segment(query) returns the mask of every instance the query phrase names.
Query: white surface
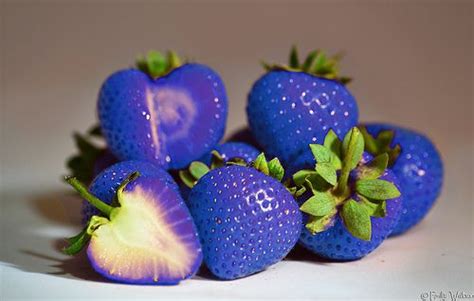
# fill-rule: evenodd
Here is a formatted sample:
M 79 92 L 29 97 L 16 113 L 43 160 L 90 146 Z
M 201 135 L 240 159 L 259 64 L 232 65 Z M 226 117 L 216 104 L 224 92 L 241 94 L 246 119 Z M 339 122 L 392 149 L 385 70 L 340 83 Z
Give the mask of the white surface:
M 94 273 L 88 265 L 85 257 L 72 258 L 61 254 L 58 250 L 64 237 L 72 235 L 79 230 L 79 200 L 66 192 L 48 193 L 21 193 L 6 193 L 2 198 L 2 211 L 1 228 L 4 234 L 0 251 L 1 291 L 2 300 L 19 299 L 64 299 L 71 297 L 82 299 L 102 299 L 151 298 L 163 300 L 190 299 L 268 299 L 307 299 L 324 298 L 378 300 L 388 298 L 414 300 L 421 300 L 419 295 L 431 291 L 457 291 L 473 294 L 473 269 L 472 230 L 464 226 L 473 214 L 467 210 L 456 212 L 448 208 L 446 196 L 424 222 L 404 236 L 390 239 L 374 252 L 360 261 L 344 263 L 332 263 L 321 261 L 301 248 L 286 260 L 273 266 L 266 271 L 247 278 L 233 281 L 219 281 L 198 276 L 173 287 L 132 286 L 109 283 Z M 450 216 L 449 220 L 442 215 Z
M 396 299 L 419 300 L 422 293 L 455 291 L 473 293 L 473 102 L 473 3 L 457 1 L 337 1 L 289 2 L 251 1 L 227 4 L 199 1 L 143 1 L 138 4 L 134 1 L 0 1 L 0 173 L 0 300 L 25 299 L 123 299 L 127 298 L 180 299 L 291 299 Z M 404 236 L 388 240 L 372 254 L 358 262 L 342 263 L 321 262 L 304 252 L 272 267 L 267 271 L 241 280 L 226 282 L 198 278 L 187 281 L 176 287 L 150 287 L 118 285 L 104 282 L 89 267 L 84 258 L 72 259 L 58 252 L 58 241 L 78 230 L 78 202 L 57 191 L 66 188 L 58 179 L 64 172 L 64 159 L 74 151 L 70 133 L 74 130 L 85 130 L 94 120 L 96 96 L 101 83 L 112 71 L 128 66 L 136 55 L 150 49 L 164 50 L 169 48 L 213 67 L 222 75 L 231 102 L 228 128 L 232 130 L 245 123 L 245 100 L 251 85 L 263 72 L 257 61 L 282 62 L 286 58 L 290 43 L 297 43 L 303 52 L 322 46 L 333 53 L 340 50 L 347 51 L 341 71 L 356 78 L 349 88 L 358 100 L 362 121 L 383 120 L 412 127 L 428 134 L 437 144 L 445 162 L 446 177 L 441 199 L 424 222 Z

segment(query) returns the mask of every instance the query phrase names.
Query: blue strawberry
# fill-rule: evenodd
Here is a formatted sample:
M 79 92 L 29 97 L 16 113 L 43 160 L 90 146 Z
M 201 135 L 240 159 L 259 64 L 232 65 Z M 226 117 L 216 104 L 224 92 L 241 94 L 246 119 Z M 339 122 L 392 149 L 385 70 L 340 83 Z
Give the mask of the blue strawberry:
M 329 58 L 321 51 L 314 51 L 309 54 L 304 63 L 300 64 L 294 48 L 290 57 L 289 66 L 265 66 L 268 71 L 254 84 L 248 96 L 247 115 L 250 128 L 254 136 L 263 149 L 272 156 L 280 158 L 285 165 L 294 160 L 307 150 L 309 143 L 321 143 L 327 133 L 331 129 L 339 136 L 343 135 L 358 123 L 358 109 L 356 101 L 344 85 L 349 79 L 337 76 L 337 57 Z
M 230 142 L 241 142 L 246 143 L 252 146 L 261 151 L 262 150 L 257 141 L 254 137 L 249 127 L 247 126 L 242 128 L 241 128 L 231 134 L 231 136 L 225 141 Z
M 391 235 L 397 235 L 403 233 L 420 222 L 427 214 L 440 194 L 443 180 L 443 165 L 439 152 L 431 141 L 424 135 L 415 131 L 393 125 L 385 124 L 375 124 L 367 124 L 361 127 L 361 131 L 364 135 L 366 142 L 366 151 L 374 155 L 377 155 L 382 152 L 387 152 L 391 155 L 389 165 L 400 182 L 400 188 L 404 198 L 402 215 Z
M 343 261 L 359 259 L 371 252 L 379 246 L 393 230 L 400 216 L 402 207 L 402 200 L 398 189 L 399 183 L 391 170 L 387 169 L 388 155 L 384 153 L 374 158 L 369 154 L 364 152 L 364 142 L 363 137 L 358 128 L 354 128 L 346 134 L 342 144 L 333 131 L 328 132 L 323 145 L 317 144 L 310 144 L 311 153 L 315 156 L 309 161 L 304 157 L 300 160 L 293 162 L 294 168 L 302 169 L 293 175 L 293 180 L 296 185 L 291 190 L 299 199 L 304 216 L 305 227 L 302 231 L 300 242 L 303 246 L 320 256 L 332 260 Z
M 90 218 L 85 229 L 76 236 L 68 239 L 69 246 L 64 249 L 65 254 L 74 255 L 87 245 L 87 256 L 93 268 L 104 277 L 119 282 L 138 284 L 175 284 L 194 275 L 202 262 L 202 251 L 195 225 L 188 210 L 176 188 L 176 184 L 167 177 L 162 177 L 141 165 L 142 170 L 152 172 L 147 175 L 140 176 L 139 172 L 130 173 L 116 188 L 115 182 L 103 177 L 111 171 L 105 170 L 100 179 L 94 182 L 94 186 L 97 191 L 102 191 L 107 196 L 116 191 L 112 205 L 103 201 L 74 177 L 67 177 L 66 181 L 78 191 L 81 196 L 100 211 L 101 215 L 95 215 Z M 139 167 L 137 162 L 128 162 L 130 166 L 135 165 Z M 111 169 L 121 171 L 115 165 Z
M 301 232 L 301 213 L 298 209 L 298 205 L 285 187 L 279 181 L 283 176 L 283 170 L 278 160 L 274 159 L 267 163 L 262 153 L 255 161 L 255 168 L 236 165 L 228 165 L 205 172 L 192 189 L 188 200 L 188 204 L 197 226 L 203 248 L 204 260 L 210 271 L 220 279 L 234 279 L 254 274 L 283 259 L 296 243 Z
M 123 161 L 115 164 L 105 169 L 94 178 L 89 187 L 89 191 L 94 195 L 107 204 L 111 205 L 115 199 L 117 190 L 120 185 L 126 178 L 130 174 L 134 172 L 139 172 L 142 177 L 157 177 L 166 182 L 167 186 L 177 191 L 179 191 L 176 183 L 171 176 L 165 171 L 148 162 L 132 160 L 130 161 Z M 93 215 L 100 215 L 100 211 L 87 201 L 84 201 L 82 211 L 82 220 L 85 225 Z
M 234 158 L 239 158 L 243 159 L 247 164 L 255 160 L 260 153 L 258 149 L 249 144 L 242 142 L 227 142 L 222 144 L 221 144 L 214 147 L 214 150 L 218 152 L 222 158 L 224 163 Z M 199 162 L 200 161 L 208 165 L 211 163 L 212 155 L 213 154 L 209 153 L 204 156 L 200 158 Z
M 180 177 L 179 185 L 181 194 L 186 201 L 190 192 L 190 189 L 201 175 L 200 171 L 204 170 L 206 173 L 209 169 L 209 167 L 213 169 L 221 166 L 230 161 L 244 163 L 250 163 L 256 159 L 259 154 L 259 150 L 248 144 L 240 142 L 226 142 L 215 147 L 213 151 L 205 155 L 198 161 L 192 162 L 187 169 L 179 171 L 179 179 Z
M 100 91 L 98 103 L 98 113 L 102 132 L 111 151 L 121 160 L 138 160 L 149 161 L 165 169 L 181 169 L 210 151 L 220 140 L 224 133 L 228 107 L 226 92 L 222 81 L 218 74 L 207 66 L 193 63 L 181 65 L 176 55 L 170 52 L 167 59 L 157 52 L 151 52 L 146 59 L 141 59 L 138 63 L 138 69 L 125 69 L 112 74 L 104 83 Z

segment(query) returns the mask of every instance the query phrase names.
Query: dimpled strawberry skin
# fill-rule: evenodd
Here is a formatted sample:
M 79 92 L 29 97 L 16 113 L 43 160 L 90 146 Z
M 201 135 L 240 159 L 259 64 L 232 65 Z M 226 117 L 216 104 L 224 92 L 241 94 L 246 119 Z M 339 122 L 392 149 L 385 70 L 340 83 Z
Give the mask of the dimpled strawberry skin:
M 414 131 L 407 129 L 387 124 L 366 124 L 367 131 L 372 135 L 376 135 L 383 130 L 394 130 L 395 134 L 392 143 L 392 147 L 399 144 L 401 148 L 401 153 L 391 168 L 399 180 L 401 193 L 404 197 L 404 203 L 401 217 L 394 230 L 391 235 L 397 235 L 403 233 L 420 222 L 427 214 L 440 194 L 443 181 L 443 165 L 442 160 L 438 151 L 432 142 L 424 135 Z
M 165 169 L 181 169 L 211 150 L 220 140 L 224 134 L 227 115 L 227 98 L 224 85 L 218 74 L 208 67 L 200 64 L 186 64 L 155 80 L 141 71 L 134 69 L 121 70 L 111 75 L 104 83 L 99 94 L 98 111 L 102 132 L 111 151 L 121 160 L 138 160 L 149 161 Z
M 91 183 L 88 190 L 95 196 L 106 203 L 111 204 L 116 195 L 116 190 L 125 179 L 132 173 L 138 171 L 142 177 L 157 177 L 163 179 L 163 182 L 172 189 L 178 191 L 178 186 L 171 176 L 167 172 L 162 169 L 157 167 L 150 163 L 141 161 L 123 161 L 115 164 L 107 168 L 97 175 Z M 84 225 L 89 220 L 92 215 L 100 215 L 100 212 L 88 202 L 84 201 L 82 208 L 82 221 Z
M 227 166 L 222 168 L 214 169 L 200 179 L 189 195 L 188 204 L 195 221 L 203 247 L 204 259 L 210 271 L 220 279 L 234 279 L 254 274 L 283 259 L 296 243 L 300 235 L 302 218 L 297 203 L 283 185 L 274 179 L 252 168 L 239 166 Z
M 331 127 L 340 138 L 358 122 L 358 109 L 355 99 L 345 87 L 337 81 L 325 79 L 301 72 L 277 71 L 271 71 L 260 78 L 253 86 L 248 97 L 247 114 L 249 125 L 254 136 L 263 149 L 271 156 L 276 156 L 286 164 L 300 155 L 300 153 L 307 149 L 309 143 L 321 143 Z

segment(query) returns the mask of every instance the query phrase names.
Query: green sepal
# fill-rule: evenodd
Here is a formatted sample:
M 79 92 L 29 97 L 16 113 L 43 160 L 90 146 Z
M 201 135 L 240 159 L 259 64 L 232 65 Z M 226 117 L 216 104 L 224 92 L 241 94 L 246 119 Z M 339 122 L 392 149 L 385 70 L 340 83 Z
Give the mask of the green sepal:
M 196 182 L 196 180 L 193 175 L 192 175 L 188 169 L 182 169 L 184 170 L 180 170 L 178 174 L 181 181 L 189 188 L 193 188 Z
M 167 74 L 177 67 L 181 66 L 181 61 L 175 52 L 168 51 L 166 56 L 161 53 L 157 51 L 149 51 L 146 56 L 141 56 L 137 58 L 136 63 L 136 68 L 147 74 L 154 79 L 163 76 Z
M 98 157 L 104 150 L 104 149 L 97 146 L 89 140 L 90 136 L 82 135 L 78 133 L 74 133 L 73 138 L 76 146 L 78 150 L 78 153 L 69 158 L 66 163 L 67 168 L 69 169 L 71 174 L 82 182 L 88 183 L 92 180 L 93 174 L 93 170 L 95 162 Z
M 284 175 L 284 169 L 280 162 L 278 158 L 274 157 L 276 158 L 274 158 L 268 162 L 269 175 L 278 180 L 279 181 L 281 181 L 283 179 Z
M 68 255 L 74 255 L 80 252 L 89 241 L 94 231 L 100 227 L 100 226 L 109 222 L 107 218 L 96 216 L 92 216 L 88 224 L 80 233 L 73 237 L 67 239 L 68 246 L 63 248 L 62 252 Z
M 398 144 L 391 148 L 392 141 L 395 134 L 393 130 L 388 130 L 380 131 L 376 138 L 369 134 L 365 126 L 360 125 L 359 128 L 364 138 L 365 144 L 365 150 L 374 156 L 377 156 L 384 153 L 387 153 L 389 158 L 388 161 L 388 166 L 393 166 L 401 151 L 400 145 Z
M 324 216 L 314 216 L 310 215 L 308 219 L 308 221 L 305 226 L 308 231 L 312 234 L 319 233 L 324 231 L 334 224 L 334 217 L 338 210 L 334 209 L 330 212 L 330 213 Z
M 69 246 L 62 248 L 62 252 L 68 255 L 74 255 L 80 252 L 88 242 L 90 240 L 90 236 L 87 232 L 87 227 L 86 227 L 77 235 L 73 237 L 67 239 L 68 245 Z
M 267 175 L 272 177 L 281 182 L 283 178 L 284 174 L 284 169 L 280 162 L 278 158 L 274 158 L 269 162 L 267 161 L 264 153 L 262 151 L 252 163 L 252 166 L 259 171 Z
M 360 161 L 362 157 L 364 150 L 364 140 L 362 135 L 358 128 L 354 127 L 346 134 L 343 140 L 342 145 L 342 154 L 344 157 L 344 161 L 351 162 L 350 165 L 351 169 L 355 168 Z M 348 155 L 349 146 L 351 139 L 354 139 L 354 149 L 352 154 L 349 154 L 350 158 L 346 158 Z
M 297 197 L 299 197 L 303 195 L 307 190 L 308 189 L 304 186 L 301 187 L 294 192 L 294 196 Z
M 341 158 L 341 153 L 342 143 L 337 136 L 333 130 L 331 128 L 327 134 L 324 140 L 324 146 L 331 151 L 331 161 L 334 166 L 337 170 L 341 169 L 342 165 Z
M 87 132 L 87 134 L 91 136 L 103 138 L 102 130 L 99 124 L 94 124 Z
M 323 163 L 325 162 L 329 163 L 331 161 L 331 157 L 332 155 L 330 150 L 323 145 L 317 144 L 310 144 L 310 148 L 313 155 L 317 163 L 319 162 Z
M 335 208 L 336 204 L 334 199 L 331 194 L 322 192 L 317 192 L 300 206 L 300 210 L 313 216 L 324 216 L 332 212 Z
M 293 45 L 290 52 L 289 61 L 289 67 L 294 68 L 298 68 L 299 66 L 299 60 L 297 47 L 294 45 Z
M 359 203 L 365 207 L 370 216 L 375 217 L 385 217 L 387 212 L 386 203 L 386 201 L 375 201 L 373 202 L 366 198 L 360 195 L 358 195 L 360 201 Z
M 304 169 L 306 170 L 301 170 L 297 172 L 292 176 L 294 184 L 297 186 L 299 186 L 303 185 L 308 177 L 316 174 L 316 171 L 314 170 L 308 170 Z
M 245 159 L 237 157 L 233 158 L 232 158 L 225 163 L 225 164 L 230 165 L 244 166 L 248 166 L 248 165 Z
M 269 175 L 269 169 L 267 161 L 265 157 L 265 155 L 262 151 L 253 162 L 253 167 L 259 171 L 267 175 Z
M 205 164 L 199 161 L 195 161 L 190 164 L 189 169 L 190 174 L 194 177 L 197 182 L 202 176 L 203 176 L 210 171 L 209 167 Z
M 287 65 L 281 64 L 269 64 L 265 62 L 262 62 L 262 66 L 268 71 L 275 70 L 282 70 L 296 72 L 303 72 L 327 79 L 339 81 L 340 83 L 345 84 L 349 83 L 351 80 L 348 76 L 339 76 L 339 63 L 342 57 L 340 53 L 330 57 L 327 56 L 323 50 L 316 50 L 310 51 L 306 58 L 302 62 L 299 60 L 297 48 L 293 46 L 290 52 L 289 60 Z
M 365 206 L 362 205 L 351 198 L 344 203 L 342 207 L 341 216 L 347 229 L 353 236 L 362 240 L 369 241 L 371 240 L 371 229 L 372 231 L 370 215 Z
M 400 196 L 400 192 L 396 186 L 392 183 L 384 180 L 378 179 L 372 179 L 368 180 L 364 179 L 360 179 L 355 182 L 355 188 L 356 192 L 368 198 L 376 200 L 384 200 L 396 198 Z
M 385 171 L 388 165 L 388 155 L 389 154 L 385 153 L 376 157 L 367 164 L 363 165 L 358 168 L 359 178 L 362 179 L 376 179 L 380 177 Z
M 310 72 L 315 63 L 315 61 L 317 57 L 320 52 L 319 50 L 312 50 L 307 56 L 302 66 L 302 70 L 305 72 Z M 299 66 L 295 66 L 296 69 Z
M 224 160 L 222 156 L 218 151 L 214 150 L 210 152 L 212 157 L 211 160 L 211 164 L 210 168 L 211 170 L 217 168 L 224 166 L 225 164 Z
M 336 170 L 332 164 L 328 162 L 325 162 L 321 163 L 316 163 L 315 171 L 327 182 L 333 186 L 337 185 L 337 175 Z

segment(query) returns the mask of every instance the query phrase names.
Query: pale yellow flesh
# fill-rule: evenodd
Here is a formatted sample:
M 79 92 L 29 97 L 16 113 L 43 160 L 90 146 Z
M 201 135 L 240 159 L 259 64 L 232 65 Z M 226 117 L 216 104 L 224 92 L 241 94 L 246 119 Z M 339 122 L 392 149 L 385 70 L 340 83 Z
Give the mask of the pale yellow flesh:
M 167 211 L 147 200 L 154 197 L 138 186 L 133 191 L 124 193 L 120 209 L 109 223 L 102 226 L 94 232 L 89 245 L 89 251 L 96 256 L 95 261 L 99 267 L 113 275 L 130 279 L 137 279 L 150 278 L 156 281 L 164 274 L 170 277 L 181 278 L 189 274 L 192 264 L 196 257 L 196 251 L 186 244 L 187 237 L 179 237 L 167 223 L 164 218 Z M 168 207 L 168 211 L 173 209 Z

